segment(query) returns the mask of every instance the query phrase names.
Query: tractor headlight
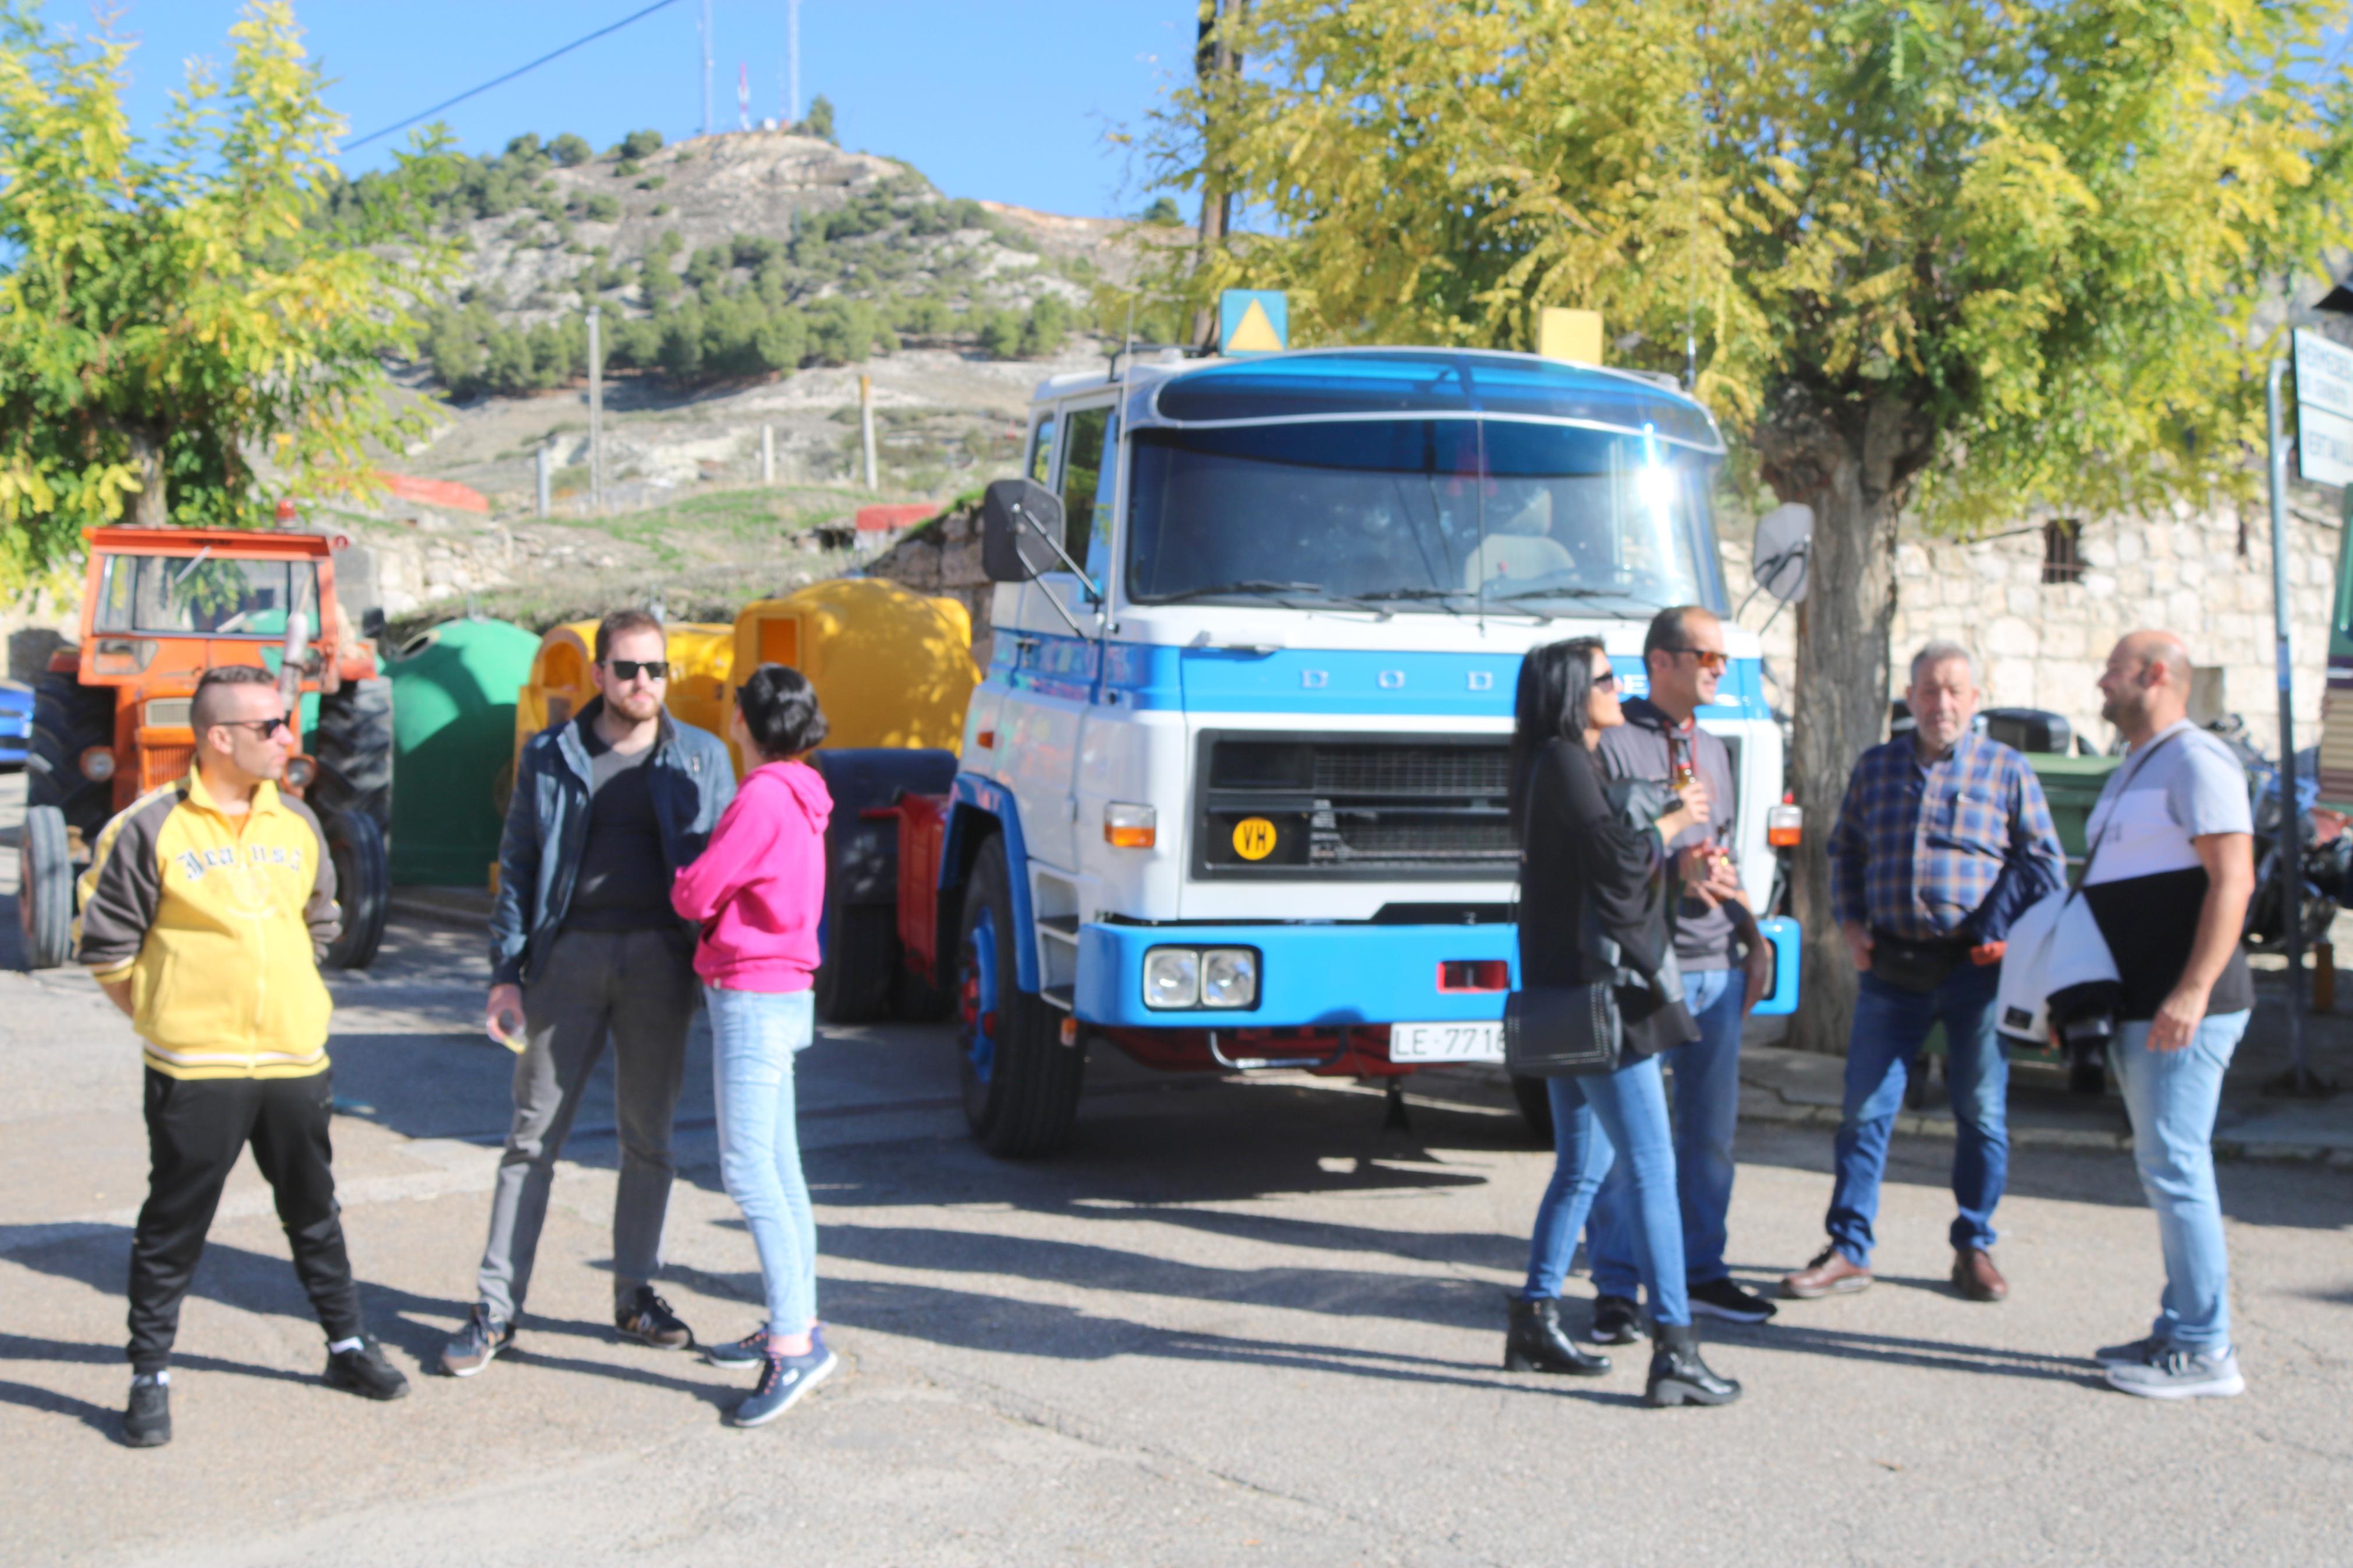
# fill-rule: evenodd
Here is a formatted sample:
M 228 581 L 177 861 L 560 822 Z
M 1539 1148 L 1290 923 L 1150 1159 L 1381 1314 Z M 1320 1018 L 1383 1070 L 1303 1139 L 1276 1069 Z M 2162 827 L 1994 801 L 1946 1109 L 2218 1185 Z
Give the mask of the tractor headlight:
M 1143 985 L 1145 1005 L 1155 1009 L 1192 1008 L 1199 1004 L 1199 953 L 1192 948 L 1163 947 L 1148 950 L 1145 958 Z
M 1256 1003 L 1258 987 L 1258 958 L 1255 951 L 1245 948 L 1206 949 L 1201 957 L 1201 1004 L 1211 1008 L 1248 1008 Z
M 317 768 L 313 759 L 299 755 L 289 759 L 286 764 L 284 777 L 287 784 L 296 789 L 306 789 L 316 778 Z
M 104 746 L 94 746 L 84 750 L 79 760 L 79 770 L 86 778 L 93 782 L 103 783 L 111 780 L 116 771 L 116 760 L 111 749 Z

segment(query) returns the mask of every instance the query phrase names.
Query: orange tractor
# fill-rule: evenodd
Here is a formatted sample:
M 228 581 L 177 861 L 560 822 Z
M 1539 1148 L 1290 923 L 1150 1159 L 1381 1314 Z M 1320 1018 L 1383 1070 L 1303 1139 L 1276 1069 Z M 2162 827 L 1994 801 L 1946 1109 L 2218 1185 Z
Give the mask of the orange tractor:
M 390 681 L 378 677 L 372 637 L 382 630 L 380 611 L 352 627 L 337 600 L 331 539 L 305 532 L 106 527 L 86 532 L 90 550 L 79 647 L 59 649 L 37 689 L 21 850 L 19 909 L 26 962 L 32 968 L 54 967 L 70 957 L 74 879 L 106 823 L 145 792 L 185 775 L 194 759 L 190 701 L 201 674 L 216 665 L 256 665 L 276 669 L 299 743 L 284 787 L 307 800 L 320 818 L 337 878 L 343 928 L 327 960 L 336 967 L 365 968 L 381 941 L 389 893 L 385 831 L 389 816 L 393 739 Z

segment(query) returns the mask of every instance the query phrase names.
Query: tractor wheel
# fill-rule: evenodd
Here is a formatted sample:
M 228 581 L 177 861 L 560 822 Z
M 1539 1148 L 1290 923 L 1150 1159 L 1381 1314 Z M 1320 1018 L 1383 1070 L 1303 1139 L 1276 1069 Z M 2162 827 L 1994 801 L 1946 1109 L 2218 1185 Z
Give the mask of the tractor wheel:
M 44 673 L 37 687 L 33 732 L 26 760 L 27 805 L 57 807 L 67 827 L 79 830 L 85 845 L 92 843 L 113 813 L 113 784 L 90 780 L 81 772 L 80 756 L 93 747 L 111 747 L 115 740 L 116 697 L 111 688 L 83 688 L 70 672 Z
M 1001 839 L 992 837 L 978 850 L 965 897 L 957 963 L 963 1098 L 968 1123 L 983 1149 L 1002 1158 L 1054 1153 L 1067 1143 L 1073 1130 L 1083 1075 L 1084 1050 L 1060 1040 L 1060 1016 L 1040 997 L 1018 990 L 1014 942 L 1020 940 L 1013 921 L 1010 878 Z
M 53 805 L 35 805 L 26 811 L 20 836 L 18 902 L 23 954 L 27 970 L 57 968 L 70 957 L 74 871 L 69 857 L 65 816 Z
M 1511 1089 L 1527 1129 L 1535 1141 L 1549 1149 L 1555 1142 L 1555 1129 L 1547 1080 L 1540 1078 L 1514 1075 L 1510 1078 Z
M 822 959 L 814 977 L 815 1001 L 818 1015 L 828 1023 L 860 1023 L 877 1021 L 890 1016 L 893 975 L 900 963 L 894 907 L 888 905 L 843 905 L 828 897 Z
M 371 817 L 381 831 L 389 832 L 394 756 L 393 684 L 384 677 L 345 682 L 336 693 L 320 695 L 316 725 L 309 747 L 319 766 L 318 777 L 308 792 L 308 800 L 321 815 L 356 810 Z
M 327 848 L 335 874 L 343 929 L 326 951 L 325 964 L 337 969 L 365 969 L 374 962 L 384 933 L 389 907 L 389 870 L 385 839 L 374 818 L 363 812 L 347 810 L 321 815 Z

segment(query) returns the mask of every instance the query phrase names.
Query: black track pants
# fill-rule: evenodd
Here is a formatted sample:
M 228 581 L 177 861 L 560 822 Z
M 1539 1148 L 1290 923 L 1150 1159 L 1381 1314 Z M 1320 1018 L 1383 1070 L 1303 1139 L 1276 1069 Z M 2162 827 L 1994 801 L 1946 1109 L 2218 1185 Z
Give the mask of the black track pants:
M 149 1068 L 145 1074 L 145 1116 L 151 1149 L 150 1191 L 136 1225 L 129 1278 L 129 1358 L 137 1372 L 161 1371 L 167 1363 L 182 1305 L 227 1180 L 247 1143 L 273 1194 L 297 1271 L 331 1342 L 362 1333 L 362 1320 L 334 1194 L 330 1141 L 331 1084 L 327 1070 L 299 1079 L 176 1079 Z

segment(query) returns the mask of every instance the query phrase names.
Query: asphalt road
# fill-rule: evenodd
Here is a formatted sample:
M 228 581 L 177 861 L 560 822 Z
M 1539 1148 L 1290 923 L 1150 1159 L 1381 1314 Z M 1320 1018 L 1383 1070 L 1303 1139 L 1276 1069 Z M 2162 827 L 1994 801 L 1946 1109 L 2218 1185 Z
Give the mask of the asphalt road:
M 397 928 L 375 974 L 339 981 L 337 1165 L 372 1323 L 417 1383 L 411 1399 L 378 1407 L 321 1385 L 322 1346 L 251 1166 L 236 1178 L 185 1313 L 174 1380 L 176 1441 L 155 1452 L 121 1447 L 122 1278 L 144 1167 L 136 1046 L 79 974 L 0 972 L 0 1558 L 10 1563 L 2329 1563 L 2353 1560 L 2353 1201 L 2343 1173 L 2292 1164 L 2225 1167 L 2246 1397 L 2183 1406 L 2131 1401 L 2097 1384 L 2087 1351 L 2142 1331 L 2160 1282 L 2154 1228 L 2123 1154 L 2022 1151 L 2001 1215 L 2009 1304 L 1968 1305 L 1946 1289 L 1948 1142 L 1900 1140 L 1887 1193 L 1881 1284 L 1858 1298 L 1787 1306 L 1774 1325 L 1713 1334 L 1710 1358 L 1750 1391 L 1730 1410 L 1643 1410 L 1640 1353 L 1595 1384 L 1500 1372 L 1502 1307 L 1549 1163 L 1478 1073 L 1418 1079 L 1409 1131 L 1383 1131 L 1378 1094 L 1293 1078 L 1231 1082 L 1160 1078 L 1097 1055 L 1077 1148 L 1050 1163 L 995 1163 L 964 1138 L 948 1037 L 930 1027 L 831 1031 L 803 1058 L 804 1133 L 821 1228 L 820 1303 L 844 1371 L 776 1426 L 743 1433 L 722 1420 L 749 1379 L 616 1342 L 609 1329 L 610 1114 L 591 1107 L 559 1179 L 520 1354 L 463 1384 L 421 1373 L 467 1311 L 512 1059 L 467 1024 L 484 973 L 474 932 L 419 924 Z M 734 1338 L 757 1321 L 754 1250 L 717 1179 L 706 1061 L 691 1064 L 664 1291 L 706 1339 Z M 1731 1228 L 1737 1274 L 1762 1285 L 1814 1251 L 1828 1191 L 1826 1131 L 1747 1128 Z

